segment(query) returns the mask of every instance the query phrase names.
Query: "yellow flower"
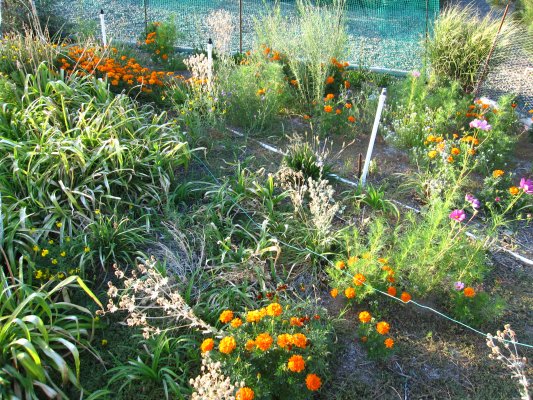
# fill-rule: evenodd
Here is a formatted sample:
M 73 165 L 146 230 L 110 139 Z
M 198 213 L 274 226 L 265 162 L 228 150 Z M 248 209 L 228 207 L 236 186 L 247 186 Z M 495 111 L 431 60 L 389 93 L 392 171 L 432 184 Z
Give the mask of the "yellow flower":
M 519 192 L 519 189 L 515 186 L 513 186 L 509 188 L 509 193 L 514 196 L 515 194 L 516 196 Z
M 233 328 L 237 328 L 241 326 L 243 322 L 242 321 L 240 318 L 235 318 L 231 321 L 231 325 Z
M 43 276 L 43 274 L 41 270 L 40 269 L 36 271 L 35 276 L 36 279 L 41 279 Z
M 84 252 L 87 253 L 90 251 L 90 248 L 87 246 L 84 247 Z
M 53 265 L 57 265 L 58 264 L 58 260 L 54 258 L 51 260 L 51 262 Z
M 65 242 L 69 243 L 71 241 L 70 237 L 67 236 L 65 239 Z
M 96 209 L 95 212 L 96 215 L 99 215 L 100 214 L 100 210 L 98 209 Z
M 35 245 L 34 245 L 32 249 L 33 249 L 34 252 L 38 252 L 39 250 L 39 246 Z
M 61 257 L 65 257 L 66 255 L 66 251 L 62 251 L 60 254 Z
M 54 245 L 54 240 L 51 239 L 47 242 L 52 245 L 53 243 Z
M 234 317 L 233 312 L 230 310 L 226 310 L 222 312 L 219 318 L 219 320 L 223 323 L 229 323 Z
M 43 249 L 41 253 L 41 254 L 42 257 L 46 257 L 48 255 L 49 251 L 50 250 L 44 249 Z
M 497 178 L 503 175 L 504 175 L 504 171 L 502 170 L 494 170 L 492 174 L 493 178 Z
M 352 267 L 357 263 L 358 259 L 356 256 L 352 256 L 348 259 L 347 263 L 349 267 Z
M 281 305 L 277 303 L 271 303 L 273 304 L 269 304 L 266 309 L 268 315 L 273 317 L 278 316 L 282 314 L 283 309 Z
M 437 155 L 437 151 L 433 150 L 428 152 L 428 157 L 431 159 L 435 158 Z
M 61 222 L 57 222 L 56 225 L 57 228 L 61 228 L 62 227 L 62 223 Z
M 106 339 L 102 339 L 101 341 L 101 345 L 103 346 L 107 346 L 108 342 Z
M 225 337 L 220 341 L 219 346 L 219 351 L 224 354 L 230 354 L 236 347 L 236 342 L 234 338 L 230 336 L 229 337 Z

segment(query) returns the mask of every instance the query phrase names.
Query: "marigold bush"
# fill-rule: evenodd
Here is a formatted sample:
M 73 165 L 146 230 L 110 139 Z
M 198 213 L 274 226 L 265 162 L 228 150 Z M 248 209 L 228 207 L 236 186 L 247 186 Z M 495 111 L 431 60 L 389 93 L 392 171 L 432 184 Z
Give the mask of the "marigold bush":
M 244 382 L 257 398 L 268 398 L 274 397 L 297 399 L 309 399 L 309 391 L 318 391 L 322 385 L 322 380 L 327 378 L 327 358 L 329 351 L 331 328 L 322 310 L 309 309 L 303 304 L 282 303 L 273 298 L 272 302 L 259 309 L 251 310 L 240 316 L 243 321 L 238 327 L 227 327 L 218 345 L 218 351 L 213 350 L 216 346 L 217 338 L 207 338 L 200 346 L 202 352 L 209 351 L 210 357 L 221 362 L 225 375 L 231 377 L 232 382 Z M 220 315 L 227 315 L 230 310 L 226 310 Z M 238 318 L 233 311 L 233 317 Z

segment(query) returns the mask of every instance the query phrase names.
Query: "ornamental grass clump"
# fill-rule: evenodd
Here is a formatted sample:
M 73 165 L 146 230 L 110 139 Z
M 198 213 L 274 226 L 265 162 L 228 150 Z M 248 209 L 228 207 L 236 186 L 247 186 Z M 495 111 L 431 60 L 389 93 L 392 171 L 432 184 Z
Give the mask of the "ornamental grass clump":
M 472 6 L 454 6 L 446 9 L 441 13 L 435 24 L 432 37 L 427 46 L 429 62 L 433 73 L 438 76 L 459 81 L 464 90 L 472 91 L 480 78 L 481 69 L 488 55 L 498 31 L 500 23 L 499 19 L 490 14 L 482 18 L 477 14 Z M 490 67 L 494 68 L 509 56 L 510 46 L 512 40 L 519 31 L 515 22 L 507 21 L 503 26 L 496 43 L 496 48 L 491 59 Z
M 223 311 L 220 315 L 220 321 L 225 321 L 221 339 L 214 337 L 206 338 L 200 346 L 202 353 L 214 361 L 221 363 L 221 372 L 233 382 L 241 382 L 242 387 L 235 392 L 236 399 L 269 398 L 273 396 L 278 398 L 309 399 L 313 392 L 320 390 L 327 375 L 327 358 L 331 328 L 321 310 L 312 310 L 302 305 L 284 304 L 280 303 L 274 298 L 272 302 L 259 309 L 251 310 L 240 315 L 229 310 Z M 233 323 L 239 319 L 238 325 Z
M 308 0 L 297 0 L 297 15 L 288 17 L 282 16 L 279 5 L 273 8 L 267 15 L 256 21 L 255 28 L 258 42 L 269 48 L 278 60 L 283 59 L 290 71 L 289 75 L 295 80 L 298 93 L 302 102 L 310 109 L 314 100 L 318 104 L 324 96 L 328 77 L 332 75 L 333 66 L 330 61 L 334 59 L 339 60 L 346 59 L 347 51 L 347 39 L 344 10 L 345 0 L 334 0 L 328 5 L 316 4 Z

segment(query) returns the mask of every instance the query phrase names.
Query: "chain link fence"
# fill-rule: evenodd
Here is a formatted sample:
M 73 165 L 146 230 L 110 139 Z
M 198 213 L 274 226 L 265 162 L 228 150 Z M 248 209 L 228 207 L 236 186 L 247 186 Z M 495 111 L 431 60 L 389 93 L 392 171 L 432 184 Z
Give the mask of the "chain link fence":
M 232 51 L 247 50 L 251 48 L 254 36 L 254 21 L 271 8 L 276 2 L 264 0 L 68 0 L 36 0 L 37 8 L 49 14 L 62 16 L 72 32 L 89 33 L 97 34 L 100 10 L 104 10 L 107 23 L 108 36 L 116 41 L 134 42 L 138 41 L 148 22 L 174 20 L 182 34 L 176 46 L 191 48 L 203 48 L 207 39 L 207 27 L 206 22 L 212 12 L 221 9 L 227 10 L 233 16 L 237 30 L 232 41 Z M 369 67 L 407 71 L 422 68 L 424 57 L 424 41 L 439 13 L 439 0 L 347 0 L 346 5 L 346 20 L 350 37 L 350 61 L 357 65 Z M 289 15 L 297 12 L 295 1 L 278 1 L 282 14 Z
M 496 51 L 488 58 L 487 71 L 486 75 L 481 72 L 480 77 L 481 81 L 479 85 L 478 94 L 496 100 L 501 96 L 505 94 L 512 94 L 516 96 L 516 102 L 518 105 L 518 111 L 526 113 L 533 108 L 533 28 L 529 29 L 521 20 L 519 12 L 511 6 L 506 16 L 503 8 L 497 15 L 503 20 L 502 27 L 504 30 L 506 24 L 518 23 L 520 27 L 519 31 L 513 36 L 510 44 L 505 49 L 505 56 L 498 51 L 499 46 L 495 46 Z M 496 39 L 498 41 L 501 36 Z

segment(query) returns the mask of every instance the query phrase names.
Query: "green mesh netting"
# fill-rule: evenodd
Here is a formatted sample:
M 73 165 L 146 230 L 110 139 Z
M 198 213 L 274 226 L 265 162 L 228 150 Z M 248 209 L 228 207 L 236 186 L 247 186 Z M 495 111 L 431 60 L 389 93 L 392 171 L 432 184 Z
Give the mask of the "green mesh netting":
M 439 12 L 439 0 L 348 0 L 346 6 L 346 17 L 350 39 L 352 62 L 372 67 L 406 70 L 422 67 L 423 61 L 423 40 Z M 207 39 L 206 17 L 212 12 L 219 9 L 225 9 L 234 16 L 237 29 L 236 34 L 232 41 L 232 50 L 239 51 L 239 16 L 240 0 L 214 0 L 210 1 L 194 0 L 37 0 L 37 7 L 40 2 L 52 3 L 51 10 L 64 16 L 74 27 L 75 32 L 98 32 L 99 14 L 100 8 L 106 12 L 108 36 L 115 40 L 135 42 L 143 31 L 147 21 L 162 21 L 173 17 L 179 29 L 183 34 L 177 46 L 197 48 L 203 46 Z M 253 21 L 275 1 L 249 0 L 242 0 L 242 11 L 243 50 L 250 49 L 253 39 Z M 282 13 L 286 14 L 295 13 L 295 1 L 279 1 Z

